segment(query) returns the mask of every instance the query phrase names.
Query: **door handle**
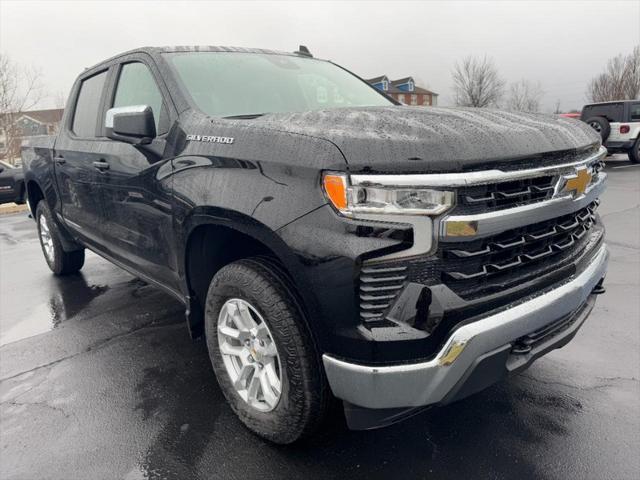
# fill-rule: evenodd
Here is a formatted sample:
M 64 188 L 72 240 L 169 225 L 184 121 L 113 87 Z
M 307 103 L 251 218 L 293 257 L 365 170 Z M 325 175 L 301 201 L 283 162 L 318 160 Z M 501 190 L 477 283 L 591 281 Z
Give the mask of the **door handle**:
M 59 157 L 54 157 L 55 164 L 56 163 L 61 165 L 65 163 L 66 163 L 66 161 L 63 156 L 57 156 Z
M 93 162 L 93 166 L 99 170 L 101 171 L 108 170 L 109 168 L 109 163 L 103 160 L 99 161 Z

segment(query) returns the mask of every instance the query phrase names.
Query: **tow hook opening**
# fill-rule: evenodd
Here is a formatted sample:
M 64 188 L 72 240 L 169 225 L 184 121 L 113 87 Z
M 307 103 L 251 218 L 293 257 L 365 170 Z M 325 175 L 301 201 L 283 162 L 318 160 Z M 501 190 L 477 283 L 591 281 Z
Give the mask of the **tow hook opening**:
M 516 342 L 512 348 L 511 353 L 513 354 L 520 355 L 524 355 L 530 353 L 532 349 L 531 345 L 528 345 L 522 342 Z
M 606 288 L 603 286 L 604 278 L 604 276 L 593 289 L 592 292 L 592 294 L 598 295 L 602 294 L 606 292 Z

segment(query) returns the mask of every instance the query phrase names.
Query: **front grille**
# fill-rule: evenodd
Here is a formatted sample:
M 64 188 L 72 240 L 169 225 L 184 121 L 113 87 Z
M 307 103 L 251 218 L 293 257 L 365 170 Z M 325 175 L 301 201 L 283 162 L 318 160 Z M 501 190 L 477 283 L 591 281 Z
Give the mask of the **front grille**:
M 562 280 L 571 274 L 571 265 L 597 246 L 602 241 L 603 229 L 595 214 L 599 199 L 579 211 L 550 220 L 508 231 L 491 237 L 465 242 L 441 242 L 435 254 L 391 261 L 379 262 L 371 261 L 363 266 L 359 280 L 360 318 L 368 324 L 381 320 L 406 283 L 412 282 L 429 286 L 444 284 L 465 301 L 476 302 L 496 296 L 504 297 L 503 301 L 511 301 L 527 294 L 525 290 L 532 288 L 539 290 Z M 497 297 L 490 302 L 497 308 Z
M 360 278 L 359 294 L 360 302 L 360 316 L 363 321 L 370 322 L 381 319 L 386 310 L 395 298 L 403 286 L 406 279 L 406 266 L 373 266 L 362 268 Z
M 550 199 L 553 195 L 557 177 L 551 175 L 541 177 L 529 178 L 521 180 L 466 187 L 459 189 L 457 193 L 457 201 L 456 214 L 472 214 L 505 209 Z
M 388 311 L 406 284 L 413 283 L 429 286 L 444 285 L 459 297 L 456 305 L 450 304 L 444 307 L 443 318 L 454 317 L 461 319 L 480 313 L 482 309 L 499 307 L 562 281 L 573 273 L 584 257 L 602 242 L 604 230 L 595 214 L 600 200 L 596 200 L 581 210 L 549 220 L 506 231 L 489 237 L 459 242 L 439 241 L 436 251 L 431 254 L 387 261 L 365 260 L 357 284 L 361 320 L 369 326 L 382 324 Z M 513 209 L 525 205 L 541 204 L 552 199 L 562 177 L 568 179 L 577 172 L 573 166 L 535 172 L 536 176 L 477 185 L 464 186 L 456 189 L 456 203 L 450 215 L 469 215 Z M 598 159 L 586 166 L 592 174 L 591 186 L 602 181 L 604 162 Z M 556 165 L 567 164 L 569 159 L 557 157 Z
M 552 198 L 559 177 L 554 174 L 517 180 L 493 183 L 484 185 L 477 185 L 460 188 L 457 192 L 457 203 L 454 211 L 455 215 L 469 215 L 517 207 L 542 201 Z M 598 181 L 600 172 L 604 167 L 604 162 L 599 161 L 591 165 L 593 174 L 593 183 Z
M 464 298 L 475 298 L 480 295 L 506 288 L 525 281 L 540 266 L 559 266 L 559 263 L 580 253 L 590 240 L 590 232 L 596 219 L 595 212 L 599 202 L 597 200 L 586 207 L 574 213 L 543 222 L 512 230 L 484 239 L 467 242 L 441 244 L 440 255 L 442 262 L 442 282 Z

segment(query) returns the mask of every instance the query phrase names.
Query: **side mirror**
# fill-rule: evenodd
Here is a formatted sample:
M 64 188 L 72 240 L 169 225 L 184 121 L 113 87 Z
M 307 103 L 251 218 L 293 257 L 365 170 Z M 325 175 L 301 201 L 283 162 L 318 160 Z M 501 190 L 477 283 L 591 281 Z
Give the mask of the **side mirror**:
M 149 144 L 156 135 L 155 123 L 152 108 L 146 105 L 140 105 L 136 106 L 118 107 L 109 109 L 106 113 L 105 126 L 106 132 L 106 136 L 111 139 L 121 141 L 135 145 L 142 145 Z

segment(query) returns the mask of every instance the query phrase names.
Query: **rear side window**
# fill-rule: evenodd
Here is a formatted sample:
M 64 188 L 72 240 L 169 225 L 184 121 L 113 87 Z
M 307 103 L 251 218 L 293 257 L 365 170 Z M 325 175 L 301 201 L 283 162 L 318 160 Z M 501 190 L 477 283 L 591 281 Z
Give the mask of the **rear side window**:
M 604 103 L 585 106 L 580 117 L 583 121 L 595 116 L 600 116 L 605 118 L 610 122 L 620 122 L 624 121 L 624 103 Z
M 81 82 L 80 91 L 76 103 L 73 121 L 72 130 L 78 137 L 95 137 L 98 123 L 101 97 L 107 74 L 107 70 Z
M 123 64 L 120 74 L 117 86 L 113 107 L 122 107 L 129 106 L 146 105 L 151 107 L 153 111 L 157 134 L 166 133 L 166 122 L 164 118 L 165 114 L 162 97 L 161 93 L 148 67 L 141 62 Z
M 639 122 L 640 120 L 640 103 L 636 103 L 638 104 L 632 104 L 630 107 L 630 121 L 633 122 Z

